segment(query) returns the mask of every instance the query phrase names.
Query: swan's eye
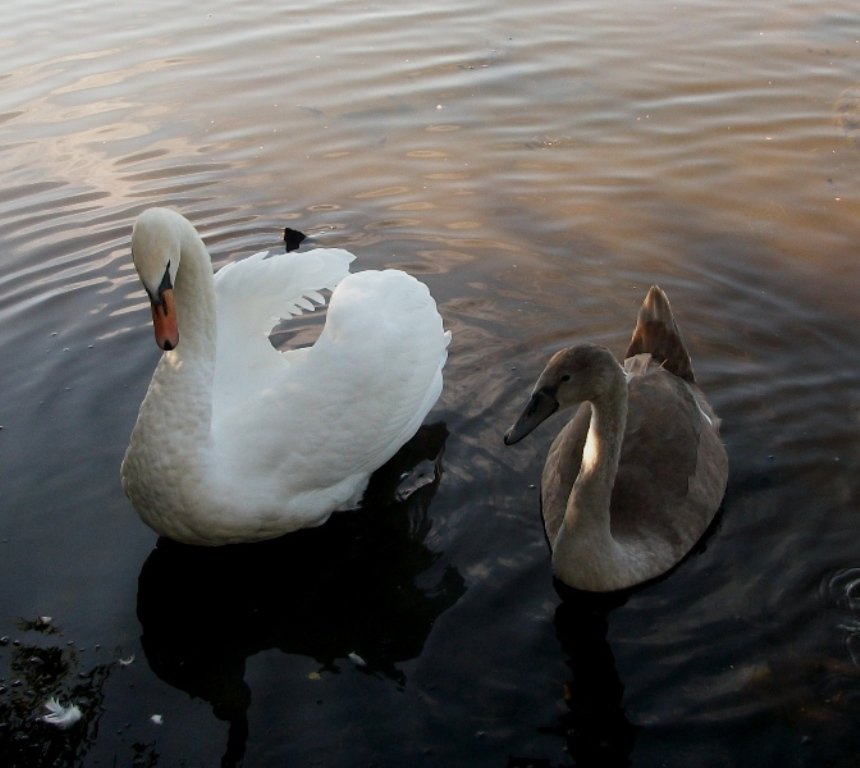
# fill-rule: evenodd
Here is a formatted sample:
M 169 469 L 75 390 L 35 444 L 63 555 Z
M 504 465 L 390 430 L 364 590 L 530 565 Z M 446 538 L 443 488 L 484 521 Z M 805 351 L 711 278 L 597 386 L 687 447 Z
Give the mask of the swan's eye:
M 569 382 L 571 380 L 571 376 L 570 374 L 566 374 L 561 377 L 560 381 L 563 383 Z

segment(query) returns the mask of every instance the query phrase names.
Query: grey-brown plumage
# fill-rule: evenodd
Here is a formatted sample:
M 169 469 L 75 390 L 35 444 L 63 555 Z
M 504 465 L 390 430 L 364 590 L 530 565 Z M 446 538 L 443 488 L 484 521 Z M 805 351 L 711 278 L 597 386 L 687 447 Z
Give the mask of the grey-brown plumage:
M 691 361 L 663 290 L 654 285 L 643 303 L 623 367 L 606 348 L 585 344 L 561 350 L 552 357 L 539 378 L 526 409 L 504 438 L 507 445 L 519 441 L 556 410 L 582 404 L 550 446 L 542 476 L 541 499 L 546 531 L 551 548 L 554 574 L 568 586 L 591 591 L 608 591 L 629 587 L 663 574 L 686 555 L 710 524 L 723 497 L 728 473 L 727 455 L 719 437 L 719 422 L 695 381 Z

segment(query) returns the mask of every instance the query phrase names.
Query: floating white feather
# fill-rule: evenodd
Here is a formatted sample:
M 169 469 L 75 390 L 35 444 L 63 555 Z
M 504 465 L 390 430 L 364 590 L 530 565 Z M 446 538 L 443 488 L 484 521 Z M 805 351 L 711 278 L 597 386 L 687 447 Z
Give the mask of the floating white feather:
M 58 698 L 52 697 L 43 705 L 49 712 L 41 718 L 43 721 L 62 729 L 67 729 L 82 718 L 82 714 L 80 708 L 76 705 L 71 703 L 66 707 L 60 704 Z

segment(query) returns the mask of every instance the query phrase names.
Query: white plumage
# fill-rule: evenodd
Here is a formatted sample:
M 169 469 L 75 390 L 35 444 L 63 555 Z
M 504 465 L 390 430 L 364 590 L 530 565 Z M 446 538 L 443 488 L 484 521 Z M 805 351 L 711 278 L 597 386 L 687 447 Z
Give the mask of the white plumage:
M 371 475 L 413 435 L 440 395 L 449 339 L 428 288 L 412 277 L 398 270 L 348 272 L 353 255 L 336 248 L 266 257 L 264 252 L 226 266 L 213 276 L 210 259 L 201 239 L 187 219 L 168 209 L 150 209 L 139 217 L 132 236 L 133 261 L 153 304 L 156 336 L 164 351 L 142 405 L 121 470 L 123 487 L 142 519 L 159 533 L 186 543 L 213 544 L 260 540 L 324 522 L 332 511 L 357 505 Z M 322 290 L 333 290 L 323 331 L 314 346 L 280 353 L 272 347 L 267 335 L 277 320 L 324 303 Z

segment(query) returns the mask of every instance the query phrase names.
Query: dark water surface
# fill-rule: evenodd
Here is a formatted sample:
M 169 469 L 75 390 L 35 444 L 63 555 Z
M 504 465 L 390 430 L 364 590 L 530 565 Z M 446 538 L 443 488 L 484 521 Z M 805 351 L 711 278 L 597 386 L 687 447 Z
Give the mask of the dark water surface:
M 860 9 L 855 0 L 612 2 L 601 0 L 262 3 L 34 1 L 3 13 L 0 111 L 0 765 L 286 766 L 860 766 L 860 71 Z M 254 547 L 198 551 L 158 541 L 132 511 L 119 486 L 118 465 L 157 355 L 128 247 L 133 218 L 153 204 L 176 206 L 199 226 L 218 264 L 278 243 L 285 224 L 357 253 L 356 269 L 398 265 L 427 281 L 454 336 L 443 395 L 411 449 L 377 481 L 364 510 L 334 517 L 324 527 Z M 500 442 L 548 354 L 563 344 L 592 339 L 622 353 L 645 290 L 656 281 L 667 290 L 692 350 L 697 375 L 722 420 L 732 471 L 722 512 L 697 551 L 665 579 L 622 597 L 562 602 L 553 588 L 538 510 L 537 477 L 558 420 L 513 449 Z M 65 732 L 38 721 L 49 696 L 79 703 L 84 719 Z

